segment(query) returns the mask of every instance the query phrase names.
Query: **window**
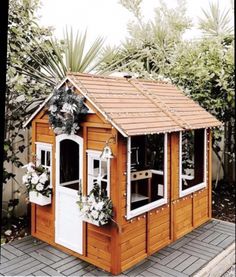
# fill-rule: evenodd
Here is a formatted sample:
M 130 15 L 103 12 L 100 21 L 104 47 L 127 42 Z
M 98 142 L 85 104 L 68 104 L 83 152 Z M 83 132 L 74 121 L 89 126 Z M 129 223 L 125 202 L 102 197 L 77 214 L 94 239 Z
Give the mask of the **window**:
M 40 143 L 36 142 L 36 164 L 37 166 L 40 165 L 49 171 L 51 176 L 52 157 L 52 145 L 50 144 L 44 143 Z M 51 181 L 51 177 L 50 175 L 50 179 Z
M 189 194 L 206 186 L 206 155 L 207 157 L 206 148 L 206 129 L 200 129 L 198 130 L 191 130 L 183 132 L 180 132 L 180 138 L 179 151 L 180 155 L 179 160 L 180 164 L 179 165 L 180 178 L 179 182 L 180 188 L 180 197 Z
M 167 203 L 167 134 L 153 134 L 155 135 L 137 136 L 128 139 L 128 147 L 127 186 L 127 219 L 131 218 L 161 205 Z
M 108 159 L 101 159 L 100 156 L 103 152 L 91 150 L 87 150 L 88 158 L 88 188 L 87 192 L 89 193 L 93 187 L 96 182 L 100 187 L 103 194 L 109 197 L 110 195 L 110 160 Z

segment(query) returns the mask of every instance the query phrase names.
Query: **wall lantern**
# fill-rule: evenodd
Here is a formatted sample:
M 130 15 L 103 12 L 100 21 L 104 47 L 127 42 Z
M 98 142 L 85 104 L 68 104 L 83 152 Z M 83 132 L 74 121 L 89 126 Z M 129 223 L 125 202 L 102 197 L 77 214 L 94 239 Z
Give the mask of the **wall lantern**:
M 112 137 L 110 137 L 106 142 L 105 148 L 104 146 L 101 156 L 100 154 L 100 158 L 103 159 L 110 159 L 114 158 L 114 156 L 112 152 L 111 148 L 108 144 L 112 142 L 112 140 L 114 144 L 116 141 L 116 137 L 114 136 Z

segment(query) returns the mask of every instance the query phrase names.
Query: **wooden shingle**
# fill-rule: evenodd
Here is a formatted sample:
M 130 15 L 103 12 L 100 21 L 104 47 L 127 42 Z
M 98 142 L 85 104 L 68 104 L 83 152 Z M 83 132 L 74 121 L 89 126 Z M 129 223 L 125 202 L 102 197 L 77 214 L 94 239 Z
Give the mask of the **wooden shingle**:
M 188 97 L 180 90 L 175 86 L 168 83 L 137 79 L 130 79 L 115 77 L 75 73 L 69 73 L 68 78 L 76 88 L 81 93 L 101 110 L 107 119 L 122 131 L 122 133 L 128 136 L 157 133 L 161 133 L 186 130 L 220 126 L 222 124 L 218 120 L 204 109 L 198 104 Z

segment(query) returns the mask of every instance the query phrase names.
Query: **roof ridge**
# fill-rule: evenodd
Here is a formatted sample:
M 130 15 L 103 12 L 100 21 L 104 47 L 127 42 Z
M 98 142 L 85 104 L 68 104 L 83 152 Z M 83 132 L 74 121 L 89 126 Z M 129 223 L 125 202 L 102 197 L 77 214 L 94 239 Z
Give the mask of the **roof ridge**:
M 125 77 L 115 76 L 105 75 L 93 74 L 89 73 L 73 72 L 67 72 L 66 76 L 82 76 L 94 78 L 108 79 L 119 80 L 124 80 L 125 82 L 126 78 Z M 157 84 L 161 84 L 173 86 L 173 84 L 167 81 L 161 80 L 156 80 L 150 79 L 146 80 L 142 78 L 131 78 L 131 80 L 138 80 L 151 83 Z
M 186 122 L 182 119 L 180 118 L 178 114 L 170 110 L 170 107 L 157 96 L 152 93 L 150 93 L 148 89 L 141 83 L 136 78 L 136 83 L 132 82 L 134 80 L 130 79 L 131 80 L 127 80 L 146 97 L 156 106 L 164 113 L 169 117 L 182 128 L 186 129 L 186 127 L 191 128 L 191 126 Z M 152 96 L 149 95 L 151 94 Z

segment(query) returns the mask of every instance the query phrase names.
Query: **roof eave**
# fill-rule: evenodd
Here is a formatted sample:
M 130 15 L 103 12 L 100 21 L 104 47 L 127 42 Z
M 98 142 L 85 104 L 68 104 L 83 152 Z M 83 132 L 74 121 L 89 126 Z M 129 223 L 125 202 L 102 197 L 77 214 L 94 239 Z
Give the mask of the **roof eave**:
M 23 125 L 23 128 L 26 128 L 29 124 L 34 118 L 43 108 L 48 102 L 51 98 L 53 94 L 52 92 L 44 101 L 39 107 L 27 120 Z M 61 87 L 66 81 L 68 78 L 69 77 L 65 77 L 56 87 L 57 89 Z

